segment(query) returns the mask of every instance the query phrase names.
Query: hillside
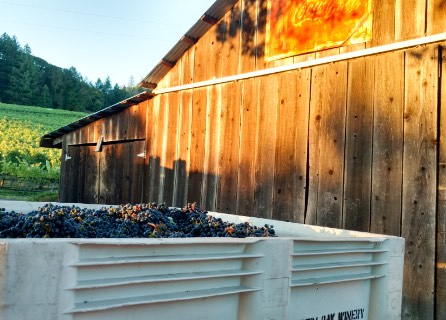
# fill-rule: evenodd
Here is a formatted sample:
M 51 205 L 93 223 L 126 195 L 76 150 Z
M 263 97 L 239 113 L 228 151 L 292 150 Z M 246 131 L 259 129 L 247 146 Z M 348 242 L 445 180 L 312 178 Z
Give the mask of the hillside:
M 97 79 L 94 83 L 83 77 L 73 66 L 67 69 L 56 66 L 39 57 L 32 55 L 29 45 L 21 46 L 17 38 L 4 33 L 0 37 L 0 102 L 23 105 L 33 105 L 57 109 L 62 109 L 74 111 L 87 111 L 92 112 L 97 111 L 134 95 L 143 89 L 136 88 L 132 77 L 130 77 L 128 86 L 120 87 L 117 83 L 113 85 L 108 75 L 105 80 Z
M 0 118 L 6 118 L 9 120 L 23 122 L 29 121 L 35 124 L 42 126 L 43 134 L 56 129 L 88 115 L 88 113 L 71 111 L 59 109 L 54 109 L 32 106 L 27 106 L 2 103 L 0 101 Z

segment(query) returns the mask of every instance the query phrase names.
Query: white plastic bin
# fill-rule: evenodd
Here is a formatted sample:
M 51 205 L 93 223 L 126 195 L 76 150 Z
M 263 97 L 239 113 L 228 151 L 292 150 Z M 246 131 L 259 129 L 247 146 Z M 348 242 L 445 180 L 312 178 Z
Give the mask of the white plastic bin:
M 250 222 L 256 225 L 273 224 L 279 238 L 247 238 L 243 239 L 221 238 L 149 239 L 0 239 L 0 288 L 0 319 L 68 319 L 182 319 L 186 320 L 213 319 L 299 319 L 337 320 L 350 319 L 401 319 L 401 307 L 404 242 L 401 238 L 216 213 L 208 213 L 231 222 Z M 10 210 L 13 203 L 0 202 L 0 206 Z M 37 207 L 43 204 L 26 204 Z

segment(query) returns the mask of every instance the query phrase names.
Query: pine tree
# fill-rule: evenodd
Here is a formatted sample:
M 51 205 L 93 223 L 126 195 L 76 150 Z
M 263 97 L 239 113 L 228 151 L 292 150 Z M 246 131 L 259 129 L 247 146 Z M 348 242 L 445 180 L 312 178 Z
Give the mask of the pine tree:
M 9 95 L 11 91 L 10 87 L 13 68 L 18 68 L 19 58 L 21 48 L 15 36 L 12 38 L 5 33 L 0 37 L 0 101 L 8 103 L 13 103 Z
M 24 51 L 17 55 L 17 60 L 10 73 L 10 81 L 8 89 L 6 91 L 8 97 L 12 103 L 24 105 L 35 105 L 38 101 L 38 94 L 40 90 L 38 85 L 39 79 L 39 74 L 33 58 L 30 52 L 29 46 L 26 46 Z
M 47 85 L 45 84 L 41 91 L 40 98 L 40 100 L 38 104 L 40 106 L 50 108 L 52 107 L 52 100 L 51 96 L 50 91 Z

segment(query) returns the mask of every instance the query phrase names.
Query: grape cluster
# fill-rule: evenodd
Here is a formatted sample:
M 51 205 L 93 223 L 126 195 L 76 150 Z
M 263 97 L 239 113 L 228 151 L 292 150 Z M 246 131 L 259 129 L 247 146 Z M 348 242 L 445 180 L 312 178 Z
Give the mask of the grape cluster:
M 254 226 L 247 222 L 238 224 L 225 222 L 208 214 L 200 209 L 195 203 L 189 204 L 182 209 L 168 207 L 163 204 L 149 203 L 136 205 L 128 204 L 108 208 L 104 207 L 98 210 L 82 208 L 74 206 L 63 206 L 47 204 L 34 211 L 25 214 L 0 210 L 0 238 L 173 238 L 196 237 L 230 237 L 234 238 L 257 237 L 276 237 L 272 224 L 261 227 Z

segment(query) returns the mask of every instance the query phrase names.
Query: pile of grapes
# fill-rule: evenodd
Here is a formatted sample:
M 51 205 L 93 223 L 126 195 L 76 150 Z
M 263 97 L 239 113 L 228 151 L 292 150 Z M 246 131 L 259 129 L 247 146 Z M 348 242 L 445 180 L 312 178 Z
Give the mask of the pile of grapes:
M 34 211 L 27 213 L 6 212 L 4 209 L 0 209 L 0 238 L 173 238 L 196 237 L 231 237 L 235 238 L 256 237 L 276 237 L 272 224 L 261 227 L 254 226 L 246 222 L 238 224 L 228 223 L 209 215 L 195 204 L 188 204 L 184 209 L 172 208 L 154 203 L 133 205 L 129 204 L 96 210 L 83 208 L 48 204 Z

